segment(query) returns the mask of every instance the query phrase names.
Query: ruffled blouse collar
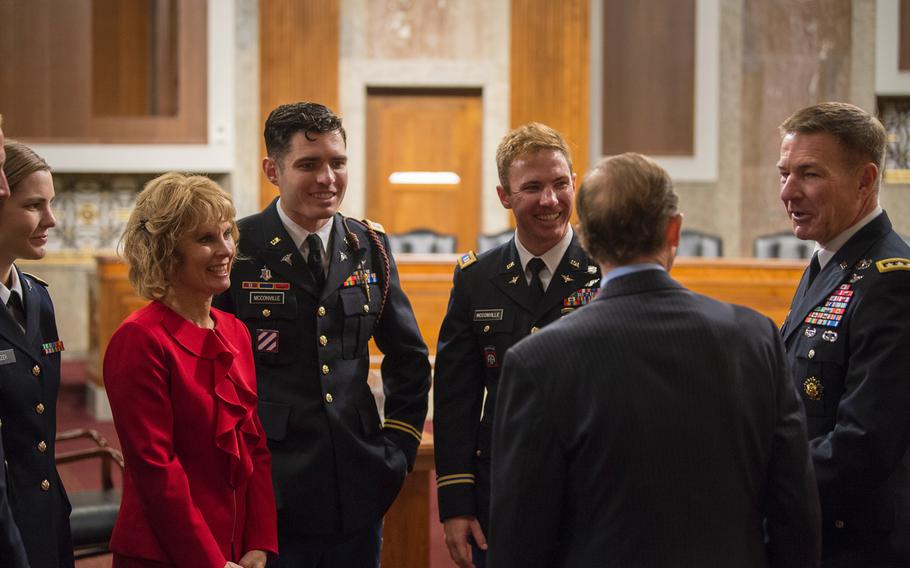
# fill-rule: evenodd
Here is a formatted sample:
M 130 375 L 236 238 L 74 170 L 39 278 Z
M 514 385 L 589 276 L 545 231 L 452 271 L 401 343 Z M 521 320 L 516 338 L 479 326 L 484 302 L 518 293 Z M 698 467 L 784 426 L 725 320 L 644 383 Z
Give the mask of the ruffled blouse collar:
M 226 328 L 225 315 L 212 309 L 211 316 L 215 322 L 215 329 L 200 328 L 163 304 L 156 302 L 162 310 L 162 325 L 177 343 L 198 357 L 213 361 L 212 365 L 215 400 L 215 446 L 228 455 L 230 462 L 230 480 L 233 487 L 239 486 L 252 476 L 253 468 L 251 450 L 260 442 L 260 436 L 255 426 L 254 414 L 257 407 L 257 396 L 251 384 L 253 379 L 246 383 L 238 374 L 242 371 L 236 368 L 233 363 L 240 349 L 249 349 L 249 345 L 235 346 L 224 334 Z

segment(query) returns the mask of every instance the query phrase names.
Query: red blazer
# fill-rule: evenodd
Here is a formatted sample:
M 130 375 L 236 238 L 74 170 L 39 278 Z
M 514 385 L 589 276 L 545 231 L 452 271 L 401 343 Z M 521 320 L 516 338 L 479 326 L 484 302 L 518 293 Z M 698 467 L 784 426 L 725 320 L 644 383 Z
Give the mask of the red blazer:
M 236 561 L 248 550 L 258 549 L 277 554 L 276 513 L 267 441 L 256 413 L 256 377 L 248 330 L 236 317 L 212 308 L 215 330 L 200 329 L 157 301 L 128 316 L 111 338 L 104 359 L 104 380 L 125 459 L 124 495 L 110 545 L 115 554 L 194 568 L 223 568 L 227 560 Z

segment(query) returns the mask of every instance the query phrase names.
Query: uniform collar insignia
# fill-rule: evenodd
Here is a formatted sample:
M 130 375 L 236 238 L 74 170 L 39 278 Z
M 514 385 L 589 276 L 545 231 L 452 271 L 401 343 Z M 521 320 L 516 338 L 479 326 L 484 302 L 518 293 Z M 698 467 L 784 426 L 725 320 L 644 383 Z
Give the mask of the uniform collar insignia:
M 515 266 L 515 262 L 514 261 L 510 261 L 505 267 L 506 270 L 510 270 L 511 269 Z
M 849 266 L 845 261 L 841 261 L 843 262 L 839 263 L 839 268 L 840 266 L 841 270 L 847 270 Z
M 339 260 L 342 261 L 346 261 L 348 257 L 347 256 L 343 251 L 339 251 Z
M 587 268 L 588 275 L 589 274 L 595 274 L 597 271 L 597 267 L 594 265 L 589 265 Z
M 281 237 L 275 236 L 274 238 L 269 241 L 272 246 L 275 246 L 281 242 Z
M 292 266 L 292 253 L 288 253 L 281 258 L 281 262 L 283 262 L 289 265 L 290 266 Z
M 571 259 L 569 262 L 570 265 L 574 268 L 579 269 L 580 267 L 580 263 L 579 261 L 575 259 Z
M 564 274 L 559 275 L 561 276 L 565 284 L 573 281 L 573 279 L 571 276 Z
M 509 280 L 509 284 L 515 285 L 516 284 L 517 284 L 519 277 L 517 276 L 515 276 Z

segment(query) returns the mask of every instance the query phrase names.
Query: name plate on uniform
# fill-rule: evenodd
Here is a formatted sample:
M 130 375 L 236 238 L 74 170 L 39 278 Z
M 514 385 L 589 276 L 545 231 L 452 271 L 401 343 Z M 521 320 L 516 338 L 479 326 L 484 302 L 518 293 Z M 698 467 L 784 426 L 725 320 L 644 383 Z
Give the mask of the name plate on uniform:
M 503 309 L 487 309 L 485 310 L 475 310 L 473 320 L 476 321 L 501 321 L 503 318 Z
M 284 292 L 249 292 L 250 300 L 250 304 L 284 304 Z
M 8 349 L 4 350 L 0 350 L 0 365 L 4 365 L 14 363 L 16 362 L 15 353 L 13 349 Z

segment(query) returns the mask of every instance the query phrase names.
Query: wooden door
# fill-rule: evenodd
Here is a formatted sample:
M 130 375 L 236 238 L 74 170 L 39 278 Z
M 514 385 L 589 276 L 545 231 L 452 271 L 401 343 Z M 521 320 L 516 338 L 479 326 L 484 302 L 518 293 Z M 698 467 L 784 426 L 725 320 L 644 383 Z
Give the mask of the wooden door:
M 456 252 L 475 248 L 480 216 L 482 108 L 480 90 L 454 89 L 427 90 L 369 89 L 367 100 L 367 216 L 383 224 L 388 234 L 395 234 L 422 228 L 457 236 Z M 433 175 L 406 179 L 415 172 L 425 172 Z

